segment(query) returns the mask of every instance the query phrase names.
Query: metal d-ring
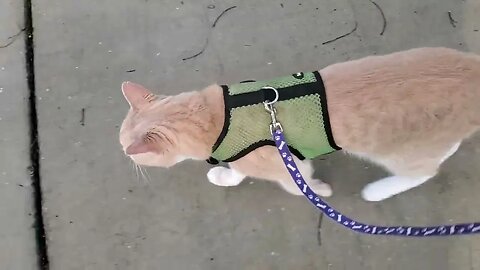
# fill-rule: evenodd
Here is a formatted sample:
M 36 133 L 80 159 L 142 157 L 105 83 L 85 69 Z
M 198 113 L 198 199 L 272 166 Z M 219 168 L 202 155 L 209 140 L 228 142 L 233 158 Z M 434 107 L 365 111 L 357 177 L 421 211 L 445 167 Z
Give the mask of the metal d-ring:
M 268 106 L 272 105 L 278 101 L 279 97 L 279 95 L 278 90 L 273 87 L 267 86 L 261 88 L 264 89 L 273 90 L 275 94 L 275 97 L 273 101 L 269 101 L 269 100 L 264 101 L 264 103 L 267 107 Z
M 276 110 L 274 106 L 274 105 L 279 99 L 279 94 L 277 90 L 277 89 L 267 86 L 268 87 L 264 87 L 261 89 L 266 89 L 273 90 L 275 93 L 275 97 L 273 101 L 266 100 L 263 102 L 265 107 L 266 111 L 270 113 L 271 118 L 270 131 L 272 135 L 275 130 L 279 130 L 283 131 L 282 125 L 277 121 L 276 114 Z

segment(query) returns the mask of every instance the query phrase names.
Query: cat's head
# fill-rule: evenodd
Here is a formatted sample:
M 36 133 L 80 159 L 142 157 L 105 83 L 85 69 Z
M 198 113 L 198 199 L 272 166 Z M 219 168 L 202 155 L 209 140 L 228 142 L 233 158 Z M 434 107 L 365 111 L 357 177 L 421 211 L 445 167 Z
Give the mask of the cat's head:
M 136 164 L 141 165 L 161 167 L 170 167 L 187 158 L 195 158 L 196 153 L 191 154 L 190 150 L 199 148 L 198 143 L 189 136 L 190 132 L 195 132 L 190 129 L 192 114 L 195 115 L 195 105 L 192 106 L 192 97 L 187 94 L 183 94 L 176 96 L 160 96 L 154 94 L 143 86 L 130 82 L 126 82 L 122 84 L 122 91 L 126 100 L 130 106 L 128 113 L 122 124 L 119 136 L 120 142 L 126 155 L 130 157 Z

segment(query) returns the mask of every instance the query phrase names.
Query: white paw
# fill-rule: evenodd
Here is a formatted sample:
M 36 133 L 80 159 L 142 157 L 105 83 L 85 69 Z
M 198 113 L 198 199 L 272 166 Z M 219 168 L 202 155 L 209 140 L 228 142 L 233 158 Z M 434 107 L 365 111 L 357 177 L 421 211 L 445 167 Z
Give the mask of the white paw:
M 302 196 L 305 194 L 296 186 L 292 188 L 287 187 L 283 187 L 284 190 L 293 195 L 298 196 Z
M 409 178 L 398 176 L 391 176 L 379 180 L 370 184 L 366 185 L 362 191 L 362 197 L 367 201 L 381 201 L 420 185 L 432 177 L 430 176 L 421 177 L 413 178 Z
M 241 182 L 244 178 L 244 176 L 230 169 L 223 167 L 215 167 L 211 169 L 210 169 L 207 175 L 208 178 L 211 183 L 216 185 L 219 186 L 225 186 L 223 187 L 232 186 L 236 186 L 241 183 Z
M 318 195 L 324 197 L 329 197 L 331 196 L 333 192 L 331 187 L 329 184 L 325 183 L 320 180 L 314 179 L 315 182 L 311 184 L 311 189 Z
M 381 201 L 390 197 L 394 195 L 387 193 L 386 193 L 383 187 L 382 186 L 384 185 L 378 185 L 380 184 L 376 182 L 368 184 L 364 187 L 361 193 L 362 198 L 367 201 L 376 202 Z

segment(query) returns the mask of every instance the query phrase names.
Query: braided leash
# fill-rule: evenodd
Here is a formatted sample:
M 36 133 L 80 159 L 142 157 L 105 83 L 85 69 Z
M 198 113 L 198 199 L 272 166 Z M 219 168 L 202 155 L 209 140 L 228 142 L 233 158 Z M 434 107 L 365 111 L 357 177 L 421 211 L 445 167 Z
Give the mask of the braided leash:
M 267 101 L 264 103 L 266 110 L 270 113 L 272 120 L 270 127 L 273 139 L 280 154 L 287 170 L 298 187 L 309 201 L 332 220 L 345 227 L 356 232 L 373 235 L 403 236 L 414 237 L 421 237 L 444 236 L 461 235 L 476 234 L 480 233 L 480 222 L 424 227 L 400 226 L 381 226 L 365 224 L 352 219 L 342 214 L 333 208 L 312 191 L 306 182 L 294 161 L 285 139 L 282 126 L 276 119 L 276 111 L 274 107 L 276 100 L 272 102 Z M 268 88 L 276 92 L 278 98 L 278 93 L 276 89 Z

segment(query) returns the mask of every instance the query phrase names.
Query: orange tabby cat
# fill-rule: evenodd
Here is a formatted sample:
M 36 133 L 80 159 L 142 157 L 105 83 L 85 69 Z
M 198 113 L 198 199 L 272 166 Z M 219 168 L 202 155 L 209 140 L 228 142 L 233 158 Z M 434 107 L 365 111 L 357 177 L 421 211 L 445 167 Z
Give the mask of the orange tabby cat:
M 332 132 L 336 143 L 346 152 L 372 161 L 388 169 L 393 175 L 367 185 L 362 192 L 363 198 L 369 201 L 380 201 L 419 185 L 436 175 L 440 165 L 457 150 L 461 142 L 480 128 L 480 56 L 443 48 L 420 48 L 381 56 L 374 56 L 332 65 L 319 71 L 325 85 Z M 212 85 L 200 91 L 189 92 L 174 96 L 157 96 L 142 86 L 126 81 L 122 86 L 123 93 L 131 107 L 120 131 L 120 141 L 126 154 L 138 165 L 169 167 L 186 159 L 206 160 L 211 155 L 213 146 L 220 134 L 224 121 L 223 93 L 220 86 Z M 297 195 L 302 194 L 288 174 L 274 146 L 264 146 L 229 164 L 230 168 L 214 167 L 208 173 L 209 182 L 222 186 L 236 186 L 247 176 L 276 181 L 287 191 Z M 295 160 L 314 191 L 323 196 L 330 196 L 332 192 L 329 185 L 311 177 L 314 170 L 310 161 Z

